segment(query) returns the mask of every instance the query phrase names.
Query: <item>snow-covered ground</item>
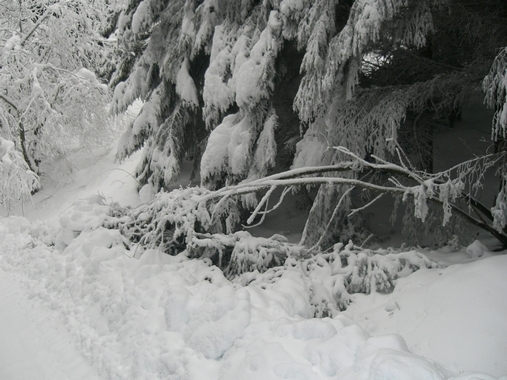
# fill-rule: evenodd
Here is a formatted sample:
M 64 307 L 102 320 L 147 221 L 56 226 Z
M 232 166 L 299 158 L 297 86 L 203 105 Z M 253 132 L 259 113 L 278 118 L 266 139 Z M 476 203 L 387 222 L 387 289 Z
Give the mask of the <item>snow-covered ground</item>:
M 136 183 L 131 175 L 137 156 L 120 165 L 114 162 L 114 151 L 103 150 L 93 153 L 78 153 L 71 157 L 73 172 L 54 171 L 44 190 L 34 196 L 34 204 L 14 211 L 27 217 L 12 216 L 0 219 L 0 379 L 279 379 L 507 379 L 507 254 L 486 252 L 478 243 L 470 247 L 469 252 L 421 251 L 441 265 L 437 269 L 423 269 L 398 280 L 393 294 L 355 294 L 347 310 L 330 318 L 313 319 L 309 302 L 312 290 L 302 272 L 288 267 L 276 281 L 241 286 L 226 279 L 220 270 L 205 260 L 191 260 L 183 255 L 172 257 L 155 250 L 146 251 L 138 260 L 127 250 L 118 231 L 98 227 L 108 211 L 107 202 L 114 200 L 123 204 L 138 205 L 140 200 L 135 191 Z

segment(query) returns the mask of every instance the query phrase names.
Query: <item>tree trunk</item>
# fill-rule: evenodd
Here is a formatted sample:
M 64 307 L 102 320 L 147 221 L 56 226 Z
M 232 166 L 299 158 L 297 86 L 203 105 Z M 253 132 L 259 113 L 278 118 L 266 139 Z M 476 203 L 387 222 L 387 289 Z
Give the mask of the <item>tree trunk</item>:
M 33 168 L 32 161 L 29 156 L 26 147 L 26 140 L 24 127 L 22 122 L 20 120 L 18 124 L 19 126 L 19 138 L 21 150 L 24 158 L 30 170 L 37 174 L 38 174 L 38 172 L 37 168 Z

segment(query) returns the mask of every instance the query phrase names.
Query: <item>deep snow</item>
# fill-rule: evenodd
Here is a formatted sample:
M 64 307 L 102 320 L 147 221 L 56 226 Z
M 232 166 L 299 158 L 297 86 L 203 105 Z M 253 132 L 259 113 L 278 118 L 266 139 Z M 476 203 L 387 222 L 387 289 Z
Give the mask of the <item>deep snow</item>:
M 94 368 L 89 365 L 74 345 L 72 336 L 60 322 L 55 312 L 27 298 L 26 289 L 21 288 L 15 274 L 0 270 L 0 303 L 1 307 L 0 316 L 0 379 L 11 380 L 34 380 L 95 379 L 99 378 Z
M 79 153 L 72 157 L 73 173 L 52 172 L 53 183 L 34 197 L 34 206 L 25 206 L 23 213 L 30 218 L 14 217 L 0 219 L 0 379 L 38 378 L 47 379 L 293 379 L 493 379 L 507 374 L 507 299 L 504 295 L 507 284 L 507 255 L 484 252 L 482 257 L 471 257 L 464 248 L 457 252 L 421 251 L 441 264 L 441 268 L 422 270 L 398 280 L 393 294 L 353 295 L 353 302 L 346 311 L 333 318 L 308 318 L 309 289 L 301 272 L 287 270 L 277 282 L 244 286 L 228 281 L 218 269 L 205 260 L 189 260 L 183 255 L 172 257 L 151 249 L 138 259 L 125 249 L 119 232 L 98 227 L 108 208 L 104 201 L 114 200 L 135 205 L 141 201 L 135 192 L 136 182 L 131 176 L 136 156 L 121 165 L 114 163 L 114 152 L 97 151 L 94 155 Z

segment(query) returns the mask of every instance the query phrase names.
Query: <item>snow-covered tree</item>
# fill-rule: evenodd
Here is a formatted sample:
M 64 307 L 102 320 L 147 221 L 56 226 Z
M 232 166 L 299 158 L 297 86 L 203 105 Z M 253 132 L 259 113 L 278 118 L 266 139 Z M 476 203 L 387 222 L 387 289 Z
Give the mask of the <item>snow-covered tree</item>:
M 381 160 L 396 160 L 399 165 L 432 172 L 431 156 L 424 152 L 431 148 L 433 124 L 456 117 L 467 92 L 479 90 L 483 79 L 492 70 L 484 83 L 490 102 L 498 111 L 493 130 L 494 140 L 504 133 L 505 87 L 502 81 L 505 66 L 498 49 L 507 46 L 506 10 L 502 0 L 493 0 L 481 3 L 469 0 L 358 0 L 345 2 L 334 0 L 266 0 L 262 1 L 196 0 L 132 0 L 119 17 L 119 33 L 123 56 L 112 82 L 115 86 L 114 111 L 121 112 L 136 99 L 141 98 L 145 107 L 123 135 L 119 157 L 125 157 L 143 146 L 144 152 L 137 171 L 140 182 L 162 189 L 177 179 L 182 159 L 191 159 L 200 170 L 201 184 L 211 189 L 255 181 L 274 170 L 287 168 L 288 155 L 293 169 L 338 164 L 347 158 L 341 146 L 361 159 L 374 156 Z M 302 244 L 329 246 L 339 238 L 347 238 L 357 233 L 347 218 L 351 184 L 357 175 L 357 169 L 346 174 L 328 173 L 329 178 L 345 175 L 340 187 L 332 179 L 319 185 L 303 236 Z M 498 228 L 505 228 L 503 189 L 493 213 Z M 255 207 L 256 199 L 244 197 L 245 206 Z M 468 193 L 464 202 L 476 202 Z M 457 187 L 444 193 L 452 197 Z M 402 157 L 403 148 L 412 154 Z M 346 211 L 338 211 L 337 204 Z
M 486 94 L 486 102 L 488 106 L 496 110 L 493 120 L 492 138 L 496 143 L 496 150 L 506 152 L 507 148 L 506 142 L 507 140 L 507 46 L 500 51 L 495 59 L 489 73 L 483 81 L 484 90 Z M 504 159 L 499 172 L 501 179 L 500 190 L 496 198 L 495 204 L 491 211 L 495 228 L 499 231 L 507 235 L 507 159 Z
M 13 142 L 0 137 L 0 196 L 0 205 L 8 209 L 13 204 L 29 199 L 33 190 L 37 188 L 39 184 L 38 176 L 28 168 L 28 166 L 20 152 L 15 149 Z
M 23 156 L 30 170 L 39 174 L 41 164 L 75 147 L 88 146 L 101 141 L 108 133 L 111 124 L 107 109 L 110 96 L 107 86 L 101 83 L 110 76 L 113 63 L 108 61 L 112 56 L 114 43 L 104 37 L 107 27 L 107 17 L 113 14 L 118 5 L 113 1 L 95 1 L 91 3 L 86 1 L 22 0 L 7 0 L 2 2 L 0 15 L 0 136 L 15 143 L 15 147 Z

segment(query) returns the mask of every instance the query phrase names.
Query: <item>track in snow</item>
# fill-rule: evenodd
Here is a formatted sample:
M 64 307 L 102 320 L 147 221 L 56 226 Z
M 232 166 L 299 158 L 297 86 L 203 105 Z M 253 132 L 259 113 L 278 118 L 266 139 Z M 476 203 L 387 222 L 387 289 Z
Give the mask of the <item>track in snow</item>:
M 100 379 L 95 370 L 87 364 L 85 360 L 73 345 L 71 336 L 63 327 L 58 325 L 58 320 L 53 318 L 51 311 L 36 303 L 29 300 L 12 275 L 0 269 L 0 379 L 7 380 L 58 380 L 62 379 L 77 380 L 85 380 Z

